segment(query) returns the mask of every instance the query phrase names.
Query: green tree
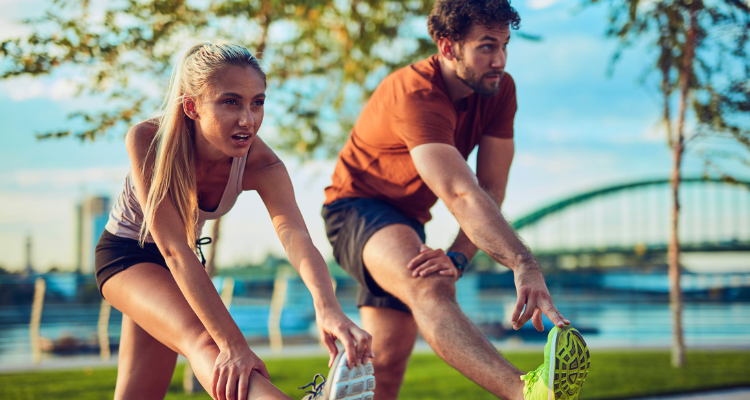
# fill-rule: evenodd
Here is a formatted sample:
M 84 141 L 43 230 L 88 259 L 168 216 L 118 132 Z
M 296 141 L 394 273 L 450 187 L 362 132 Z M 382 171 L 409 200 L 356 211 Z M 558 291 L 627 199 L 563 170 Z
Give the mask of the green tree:
M 22 75 L 75 74 L 87 78 L 78 82 L 79 95 L 103 97 L 106 101 L 100 110 L 84 110 L 71 114 L 70 118 L 82 122 L 81 129 L 43 133 L 38 137 L 58 137 L 75 136 L 84 140 L 125 132 L 128 126 L 147 117 L 156 110 L 166 88 L 174 55 L 192 39 L 206 38 L 236 42 L 255 50 L 265 65 L 269 79 L 269 115 L 278 131 L 271 140 L 277 147 L 303 155 L 320 154 L 327 157 L 338 151 L 357 115 L 360 106 L 383 77 L 393 70 L 435 52 L 430 37 L 417 35 L 411 27 L 431 10 L 432 0 L 392 1 L 364 0 L 305 0 L 291 1 L 269 0 L 211 0 L 204 2 L 190 2 L 183 0 L 127 0 L 101 3 L 84 0 L 50 0 L 43 17 L 23 22 L 33 28 L 33 34 L 0 42 L 0 78 L 6 79 Z
M 671 231 L 668 251 L 671 313 L 673 330 L 672 363 L 677 367 L 685 365 L 685 352 L 682 317 L 683 304 L 680 283 L 680 243 L 678 235 L 680 202 L 679 197 L 682 161 L 688 142 L 696 142 L 709 136 L 728 136 L 740 143 L 744 149 L 743 159 L 748 160 L 747 153 L 750 149 L 750 133 L 746 114 L 750 109 L 750 59 L 747 54 L 750 29 L 750 4 L 739 0 L 716 0 L 712 1 L 694 0 L 585 0 L 586 4 L 608 3 L 610 8 L 607 36 L 619 39 L 620 46 L 613 57 L 613 65 L 625 49 L 646 42 L 653 57 L 646 67 L 647 74 L 654 73 L 658 78 L 662 101 L 662 119 L 667 135 L 667 142 L 672 151 L 672 200 Z M 688 136 L 685 127 L 689 116 L 695 127 Z M 678 111 L 675 119 L 671 114 L 676 100 Z
M 265 136 L 276 147 L 306 157 L 316 155 L 331 156 L 337 153 L 355 120 L 361 104 L 388 73 L 434 52 L 434 45 L 426 35 L 420 37 L 410 30 L 411 24 L 429 13 L 433 0 L 388 1 L 368 0 L 304 0 L 292 1 L 270 0 L 210 0 L 202 3 L 183 0 L 126 0 L 115 2 L 93 3 L 88 0 L 49 0 L 48 8 L 42 17 L 24 22 L 33 27 L 33 34 L 0 42 L 0 80 L 25 75 L 35 76 L 73 73 L 87 78 L 78 83 L 78 95 L 105 98 L 105 105 L 99 110 L 80 110 L 68 118 L 82 121 L 83 128 L 76 131 L 64 130 L 39 134 L 39 138 L 56 138 L 72 136 L 91 141 L 103 136 L 124 134 L 129 126 L 148 117 L 157 109 L 167 85 L 174 57 L 187 43 L 203 38 L 241 43 L 254 50 L 265 65 L 269 87 L 268 115 L 278 134 Z M 213 231 L 213 238 L 207 271 L 214 275 L 220 223 L 217 219 Z M 189 368 L 185 380 L 197 387 Z

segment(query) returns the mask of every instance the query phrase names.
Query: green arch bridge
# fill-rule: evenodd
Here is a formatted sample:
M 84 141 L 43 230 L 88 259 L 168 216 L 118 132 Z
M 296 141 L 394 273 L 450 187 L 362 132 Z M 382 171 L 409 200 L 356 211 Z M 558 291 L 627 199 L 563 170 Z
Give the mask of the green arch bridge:
M 575 195 L 538 209 L 512 221 L 514 227 L 524 239 L 543 266 L 557 268 L 637 266 L 657 266 L 665 264 L 671 214 L 671 191 L 669 179 L 652 179 L 604 187 Z M 695 178 L 687 178 L 682 181 L 680 192 L 681 209 L 679 234 L 683 252 L 687 253 L 746 252 L 750 265 L 750 182 Z

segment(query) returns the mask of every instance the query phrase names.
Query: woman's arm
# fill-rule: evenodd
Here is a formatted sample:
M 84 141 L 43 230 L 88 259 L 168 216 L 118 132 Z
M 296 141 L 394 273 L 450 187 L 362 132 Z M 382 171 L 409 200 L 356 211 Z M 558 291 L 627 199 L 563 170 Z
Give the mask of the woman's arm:
M 183 223 L 171 200 L 168 196 L 163 200 L 158 209 L 150 231 L 176 282 L 187 301 L 220 349 L 214 372 L 213 398 L 224 398 L 224 390 L 233 385 L 227 392 L 233 392 L 239 380 L 239 391 L 242 392 L 252 369 L 256 369 L 268 379 L 268 374 L 263 364 L 250 350 L 244 337 L 221 300 L 214 286 L 197 257 L 188 244 Z M 146 204 L 146 195 L 150 184 L 143 175 L 142 166 L 157 128 L 155 125 L 145 122 L 134 126 L 126 136 L 127 149 L 131 162 L 131 175 L 135 183 L 138 200 L 141 205 Z M 153 163 L 153 153 L 148 162 Z
M 277 234 L 285 250 L 291 264 L 298 272 L 311 293 L 322 338 L 329 350 L 331 363 L 338 352 L 334 342 L 337 337 L 346 349 L 348 365 L 357 365 L 361 362 L 366 363 L 371 356 L 371 335 L 360 329 L 345 316 L 335 296 L 327 266 L 322 256 L 313 244 L 302 216 L 295 200 L 293 187 L 286 168 L 279 158 L 257 137 L 254 142 L 243 179 L 243 190 L 257 190 L 266 206 Z

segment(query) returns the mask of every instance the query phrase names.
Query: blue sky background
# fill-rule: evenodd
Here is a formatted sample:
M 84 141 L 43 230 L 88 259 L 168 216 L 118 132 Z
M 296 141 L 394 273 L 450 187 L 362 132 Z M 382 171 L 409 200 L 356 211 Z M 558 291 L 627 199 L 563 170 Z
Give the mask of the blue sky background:
M 661 105 L 656 87 L 638 83 L 645 66 L 650 62 L 647 45 L 624 53 L 611 77 L 605 74 L 617 42 L 605 38 L 607 7 L 591 7 L 578 11 L 573 2 L 550 0 L 513 1 L 522 18 L 522 31 L 543 36 L 542 42 L 513 39 L 509 49 L 507 71 L 513 75 L 517 86 L 519 109 L 516 118 L 516 156 L 511 173 L 504 211 L 510 220 L 570 194 L 610 184 L 669 175 L 671 159 L 662 128 L 658 126 Z M 113 138 L 85 144 L 69 139 L 37 142 L 33 134 L 65 126 L 67 113 L 97 104 L 91 99 L 76 99 L 65 79 L 23 78 L 0 82 L 0 138 L 0 255 L 0 266 L 16 270 L 24 264 L 24 237 L 30 234 L 34 240 L 33 264 L 43 271 L 53 266 L 72 268 L 74 260 L 74 205 L 86 195 L 99 194 L 117 198 L 129 166 L 122 139 Z M 218 263 L 222 266 L 262 260 L 268 252 L 284 254 L 262 203 L 255 193 L 244 193 L 223 223 Z M 327 259 L 332 257 L 319 213 L 324 198 L 323 189 L 329 183 L 334 161 L 317 160 L 301 165 L 291 157 L 283 155 L 292 176 L 299 203 L 315 243 Z M 26 33 L 17 21 L 42 10 L 44 1 L 0 0 L 0 40 Z M 434 220 L 427 225 L 428 245 L 448 246 L 459 227 L 441 203 L 433 210 Z M 709 140 L 693 147 L 685 160 L 685 175 L 700 175 L 704 164 L 695 154 L 702 148 L 733 145 Z M 748 170 L 726 163 L 727 170 L 747 179 Z M 267 121 L 259 134 L 274 131 Z

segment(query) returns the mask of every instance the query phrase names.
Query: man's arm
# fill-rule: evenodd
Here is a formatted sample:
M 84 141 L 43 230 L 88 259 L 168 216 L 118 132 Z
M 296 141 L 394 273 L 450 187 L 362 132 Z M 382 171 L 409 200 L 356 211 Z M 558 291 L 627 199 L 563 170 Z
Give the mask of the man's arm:
M 511 165 L 514 155 L 514 139 L 504 139 L 487 136 L 483 136 L 480 142 L 477 157 L 476 173 L 479 184 L 501 209 L 505 194 Z M 449 248 L 449 252 L 461 252 L 470 260 L 475 256 L 478 249 L 460 228 L 457 237 Z
M 514 271 L 518 299 L 512 320 L 517 329 L 531 319 L 537 329 L 542 329 L 540 310 L 546 314 L 556 325 L 561 326 L 568 321 L 554 307 L 537 262 L 501 214 L 499 206 L 487 192 L 481 188 L 477 177 L 471 170 L 456 148 L 446 144 L 430 143 L 416 146 L 410 151 L 417 170 L 427 185 L 446 205 L 449 210 L 456 218 L 467 238 L 486 253 L 493 259 Z M 498 161 L 482 157 L 488 163 Z M 521 315 L 525 305 L 526 311 Z

